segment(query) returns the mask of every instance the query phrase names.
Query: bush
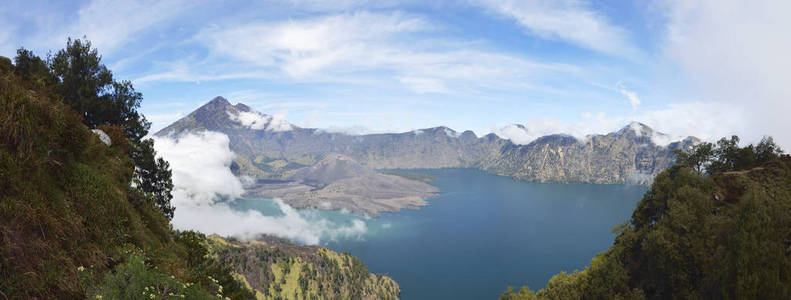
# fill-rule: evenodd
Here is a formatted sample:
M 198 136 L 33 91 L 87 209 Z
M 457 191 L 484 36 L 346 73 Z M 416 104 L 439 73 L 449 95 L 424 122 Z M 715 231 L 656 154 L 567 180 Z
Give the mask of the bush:
M 145 255 L 138 249 L 131 247 L 124 250 L 124 261 L 111 271 L 104 274 L 99 282 L 94 281 L 94 275 L 91 269 L 81 266 L 77 268 L 78 275 L 89 299 L 177 299 L 181 298 L 190 299 L 222 299 L 222 286 L 214 284 L 211 290 L 218 292 L 214 295 L 204 290 L 199 286 L 192 283 L 182 283 L 174 277 L 163 274 L 145 263 Z

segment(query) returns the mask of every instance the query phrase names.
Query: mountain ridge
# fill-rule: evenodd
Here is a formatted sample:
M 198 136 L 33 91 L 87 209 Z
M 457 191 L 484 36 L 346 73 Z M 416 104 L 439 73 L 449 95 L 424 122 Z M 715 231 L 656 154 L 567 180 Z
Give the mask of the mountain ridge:
M 204 130 L 217 131 L 229 136 L 231 149 L 237 154 L 236 173 L 261 178 L 282 178 L 297 168 L 312 165 L 331 153 L 343 154 L 370 168 L 379 169 L 445 168 L 450 167 L 477 168 L 491 173 L 529 181 L 569 183 L 573 182 L 606 184 L 617 183 L 648 184 L 654 176 L 672 164 L 675 159 L 671 150 L 687 147 L 699 141 L 692 136 L 663 146 L 653 140 L 655 136 L 666 136 L 641 123 L 633 122 L 616 132 L 589 135 L 583 140 L 564 134 L 542 136 L 525 145 L 517 144 L 492 133 L 480 136 L 469 130 L 459 132 L 444 126 L 440 126 L 399 133 L 384 133 L 355 135 L 329 132 L 314 128 L 304 128 L 279 120 L 289 126 L 288 130 L 281 130 L 285 125 L 270 126 L 274 116 L 259 113 L 240 103 L 233 105 L 224 97 L 216 97 L 187 116 L 157 132 L 157 136 L 176 136 L 189 132 Z M 256 127 L 255 123 L 236 120 L 231 116 L 245 108 L 270 122 L 263 126 Z

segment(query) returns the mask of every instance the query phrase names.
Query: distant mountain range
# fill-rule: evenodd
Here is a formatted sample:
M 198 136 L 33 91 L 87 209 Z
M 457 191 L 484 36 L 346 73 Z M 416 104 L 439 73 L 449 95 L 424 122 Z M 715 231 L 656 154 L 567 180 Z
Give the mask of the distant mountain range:
M 236 173 L 261 178 L 284 178 L 292 175 L 298 169 L 313 165 L 332 153 L 345 155 L 369 168 L 378 169 L 407 168 L 436 168 L 453 167 L 476 168 L 492 173 L 529 181 L 568 183 L 596 183 L 603 184 L 626 183 L 647 184 L 661 171 L 672 165 L 675 159 L 672 150 L 682 148 L 699 141 L 691 136 L 664 146 L 655 143 L 655 139 L 668 137 L 640 123 L 631 123 L 619 131 L 603 135 L 590 135 L 584 140 L 561 134 L 544 136 L 526 145 L 519 145 L 491 133 L 478 138 L 472 131 L 457 132 L 447 127 L 435 127 L 401 133 L 354 135 L 324 131 L 320 129 L 298 127 L 280 118 L 260 113 L 241 103 L 233 105 L 224 98 L 217 97 L 188 115 L 158 132 L 156 136 L 179 135 L 184 133 L 206 130 L 224 133 L 229 137 L 231 150 L 237 153 L 233 168 Z

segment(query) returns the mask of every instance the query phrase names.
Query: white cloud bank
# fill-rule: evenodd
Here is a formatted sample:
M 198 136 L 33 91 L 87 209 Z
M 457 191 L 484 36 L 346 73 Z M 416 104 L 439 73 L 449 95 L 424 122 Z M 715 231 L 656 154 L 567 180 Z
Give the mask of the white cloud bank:
M 170 162 L 173 174 L 174 191 L 172 203 L 177 208 L 172 223 L 177 230 L 196 230 L 209 234 L 217 234 L 242 238 L 252 238 L 260 234 L 269 234 L 287 238 L 305 244 L 318 244 L 323 239 L 348 238 L 361 237 L 367 230 L 366 222 L 354 219 L 350 225 L 337 224 L 309 213 L 304 214 L 278 200 L 274 200 L 283 215 L 279 216 L 266 216 L 257 211 L 235 211 L 226 203 L 244 193 L 242 181 L 231 173 L 229 167 L 234 156 L 229 147 L 229 139 L 225 134 L 213 132 L 202 132 L 195 134 L 189 134 L 178 137 L 155 137 L 155 148 L 159 155 Z
M 772 135 L 779 144 L 787 149 L 791 148 L 791 133 L 788 129 L 788 113 L 791 109 L 791 54 L 791 34 L 788 33 L 791 23 L 788 13 L 791 9 L 791 1 L 762 1 L 710 0 L 696 1 L 670 0 L 664 2 L 667 15 L 667 32 L 665 54 L 680 66 L 699 88 L 699 94 L 709 101 L 737 107 L 749 122 L 743 127 L 731 127 L 739 129 L 739 134 L 754 142 L 765 134 Z M 723 117 L 715 121 L 722 126 L 730 126 L 730 119 Z
M 234 197 L 240 196 L 244 192 L 242 183 L 232 174 L 229 167 L 235 155 L 229 150 L 229 140 L 226 135 L 214 132 L 202 132 L 197 134 L 189 134 L 176 138 L 163 137 L 155 138 L 155 149 L 159 155 L 170 163 L 172 170 L 172 178 L 174 186 L 172 202 L 177 208 L 186 205 L 208 205 L 214 203 L 219 196 Z

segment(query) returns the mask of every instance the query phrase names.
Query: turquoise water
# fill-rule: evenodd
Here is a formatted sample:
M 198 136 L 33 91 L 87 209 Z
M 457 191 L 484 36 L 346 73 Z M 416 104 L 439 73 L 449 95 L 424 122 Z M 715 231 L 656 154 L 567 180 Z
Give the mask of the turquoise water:
M 378 219 L 368 219 L 348 213 L 308 210 L 299 213 L 311 219 L 323 218 L 341 226 L 350 224 L 354 220 L 363 220 L 366 225 L 366 233 L 356 236 L 324 238 L 322 244 L 337 251 L 347 251 L 361 259 L 374 272 L 387 274 L 395 279 L 402 288 L 402 299 L 495 299 L 508 285 L 517 286 L 528 285 L 535 290 L 543 287 L 551 276 L 559 272 L 584 268 L 595 254 L 607 249 L 613 241 L 612 227 L 627 220 L 647 187 L 624 185 L 546 184 L 524 182 L 469 169 L 418 170 L 435 177 L 433 184 L 443 190 L 439 196 L 428 199 L 429 205 L 417 210 L 408 210 L 395 213 L 384 213 Z M 254 209 L 269 215 L 277 215 L 277 206 L 271 201 L 239 199 L 233 207 L 241 210 Z

